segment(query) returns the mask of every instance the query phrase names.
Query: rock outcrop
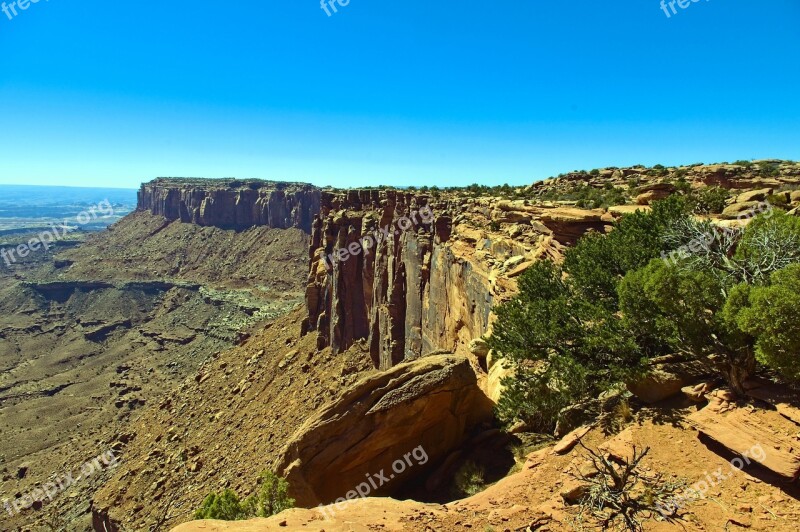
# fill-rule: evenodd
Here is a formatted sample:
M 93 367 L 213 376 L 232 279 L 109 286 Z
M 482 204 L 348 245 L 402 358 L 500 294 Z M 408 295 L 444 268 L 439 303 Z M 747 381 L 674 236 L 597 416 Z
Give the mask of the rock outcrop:
M 253 180 L 207 180 L 162 178 L 143 184 L 138 194 L 138 210 L 147 210 L 156 215 L 160 215 L 170 220 L 180 220 L 185 223 L 239 230 L 260 226 L 285 229 L 295 227 L 310 233 L 312 220 L 319 211 L 320 190 L 311 185 Z
M 669 359 L 672 357 L 664 357 L 651 362 L 651 368 L 647 375 L 640 379 L 627 384 L 628 390 L 647 404 L 653 404 L 679 394 L 685 386 L 696 383 L 703 378 L 716 375 L 715 370 L 702 361 L 676 361 Z
M 345 349 L 358 339 L 367 339 L 375 366 L 385 368 L 440 350 L 455 351 L 460 339 L 467 343 L 486 331 L 493 301 L 486 278 L 475 272 L 472 264 L 455 256 L 447 244 L 453 231 L 452 220 L 446 208 L 429 205 L 427 197 L 394 191 L 364 190 L 338 195 L 323 193 L 321 214 L 314 223 L 311 241 L 311 270 L 306 298 L 309 314 L 306 330 L 318 331 L 320 347 L 329 345 L 337 352 Z M 459 333 L 463 328 L 468 332 L 462 337 Z M 355 253 L 340 254 L 348 249 Z
M 795 444 L 799 425 L 791 420 L 773 411 L 738 407 L 734 402 L 726 401 L 723 394 L 709 397 L 709 405 L 689 417 L 689 423 L 702 434 L 725 448 L 733 455 L 743 457 L 747 463 L 755 462 L 792 482 L 800 476 L 800 452 Z
M 310 249 L 311 265 L 306 295 L 308 314 L 305 332 L 317 331 L 319 347 L 331 346 L 336 353 L 347 348 L 357 340 L 366 338 L 375 367 L 385 368 L 437 352 L 470 353 L 469 343 L 490 331 L 491 308 L 517 291 L 515 278 L 541 257 L 559 258 L 564 244 L 570 243 L 589 230 L 605 231 L 613 221 L 604 212 L 569 208 L 536 208 L 523 201 L 502 201 L 495 198 L 461 198 L 457 201 L 437 201 L 427 195 L 388 190 L 356 190 L 338 194 L 322 192 L 320 216 L 314 221 Z
M 378 375 L 364 379 L 347 390 L 339 399 L 301 427 L 288 444 L 278 468 L 290 483 L 292 495 L 300 506 L 311 506 L 330 503 L 357 491 L 373 496 L 392 495 L 409 479 L 418 476 L 444 458 L 465 439 L 470 430 L 491 417 L 492 404 L 480 389 L 476 375 L 467 357 L 438 355 L 399 365 Z M 365 480 L 374 475 L 372 485 Z

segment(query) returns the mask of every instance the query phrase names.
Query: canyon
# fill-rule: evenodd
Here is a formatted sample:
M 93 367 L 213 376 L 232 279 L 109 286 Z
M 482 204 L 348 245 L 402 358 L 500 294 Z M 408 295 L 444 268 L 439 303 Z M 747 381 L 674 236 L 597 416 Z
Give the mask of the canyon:
M 374 494 L 378 497 L 405 497 L 442 506 L 369 498 L 338 514 L 330 530 L 351 514 L 367 527 L 372 509 L 392 516 L 392 529 L 414 529 L 424 517 L 439 530 L 460 530 L 458 523 L 523 529 L 541 518 L 539 530 L 559 530 L 565 519 L 560 486 L 568 482 L 562 472 L 576 457 L 549 458 L 553 443 L 506 432 L 495 424 L 491 410 L 508 372 L 482 341 L 491 332 L 494 307 L 517 293 L 517 278 L 539 259 L 561 260 L 565 249 L 587 232 L 609 232 L 618 219 L 674 192 L 681 181 L 696 189 L 719 186 L 731 192 L 723 213 L 710 215 L 719 224 L 737 224 L 739 214 L 763 198 L 777 198 L 796 214 L 800 199 L 800 164 L 772 160 L 769 173 L 742 165 L 707 165 L 653 170 L 642 167 L 575 172 L 500 194 L 468 190 L 322 189 L 304 184 L 246 180 L 158 179 L 141 186 L 137 211 L 81 246 L 64 250 L 21 275 L 8 290 L 27 290 L 25 299 L 54 301 L 50 313 L 87 312 L 86 297 L 108 300 L 107 292 L 119 290 L 117 308 L 128 298 L 143 302 L 139 314 L 111 313 L 99 306 L 102 315 L 69 324 L 115 363 L 138 365 L 130 382 L 143 402 L 107 431 L 100 418 L 81 448 L 62 451 L 52 473 L 82 461 L 99 442 L 119 452 L 121 464 L 72 498 L 74 530 L 166 530 L 189 520 L 206 494 L 226 487 L 247 494 L 263 469 L 287 476 L 300 507 L 331 503 L 355 487 L 364 474 L 379 471 L 421 444 L 431 460 Z M 470 500 L 450 494 L 452 475 L 467 461 L 484 461 L 494 487 Z M 12 473 L 33 457 L 46 464 L 51 447 L 43 446 L 39 455 L 22 453 L 6 458 L 3 491 L 22 492 L 47 475 L 16 479 Z M 661 426 L 653 417 L 634 430 L 637 441 L 686 440 L 691 429 Z M 624 189 L 627 200 L 615 205 L 581 205 L 569 195 L 585 189 Z M 294 510 L 263 526 L 323 527 L 313 510 Z M 648 386 L 654 403 L 680 394 L 686 377 L 667 377 Z M 189 313 L 201 303 L 213 309 L 206 322 L 162 322 L 168 312 Z M 133 333 L 146 345 L 163 344 L 154 355 L 120 354 L 116 342 L 134 342 Z M 148 366 L 177 362 L 180 369 L 162 377 L 159 370 L 141 386 Z M 107 386 L 113 363 L 104 363 L 87 390 Z M 663 442 L 655 460 L 665 464 L 678 447 Z M 43 520 L 54 513 L 50 504 L 19 517 Z M 589 438 L 599 445 L 614 440 L 594 426 Z M 693 441 L 693 452 L 718 462 L 719 456 Z M 685 474 L 701 474 L 688 458 L 679 462 Z M 368 247 L 351 247 L 370 235 L 384 235 Z M 460 515 L 472 506 L 487 514 L 479 519 Z M 689 418 L 692 409 L 680 405 L 675 416 Z M 546 484 L 533 490 L 524 487 L 533 481 Z M 189 522 L 179 530 L 205 529 Z M 336 261 L 340 249 L 356 250 Z M 700 429 L 713 433 L 707 418 Z M 20 312 L 22 298 L 8 312 Z M 787 504 L 787 517 L 798 511 Z M 41 317 L 41 307 L 27 314 Z M 779 489 L 764 496 L 780 497 Z

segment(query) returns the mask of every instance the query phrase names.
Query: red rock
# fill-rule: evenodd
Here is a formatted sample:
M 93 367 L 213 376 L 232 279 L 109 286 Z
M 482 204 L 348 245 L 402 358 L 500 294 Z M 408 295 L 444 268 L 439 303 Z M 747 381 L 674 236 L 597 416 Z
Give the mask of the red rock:
M 582 439 L 585 435 L 589 433 L 592 427 L 590 426 L 584 426 L 576 429 L 564 436 L 558 444 L 553 448 L 552 453 L 555 454 L 565 454 L 571 451 Z
M 689 422 L 700 432 L 725 447 L 732 453 L 743 456 L 759 448 L 763 451 L 764 458 L 759 464 L 788 479 L 795 480 L 800 476 L 800 450 L 792 439 L 784 435 L 797 430 L 797 425 L 772 411 L 752 411 L 748 409 L 731 407 L 727 413 L 715 412 L 711 405 L 689 417 Z M 753 454 L 750 458 L 757 458 Z

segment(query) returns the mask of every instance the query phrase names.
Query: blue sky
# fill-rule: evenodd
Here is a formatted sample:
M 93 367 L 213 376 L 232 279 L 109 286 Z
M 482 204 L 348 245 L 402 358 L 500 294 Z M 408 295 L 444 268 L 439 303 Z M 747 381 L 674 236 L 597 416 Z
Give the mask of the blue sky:
M 42 0 L 10 19 L 0 11 L 0 183 L 133 187 L 157 176 L 252 177 L 305 181 L 339 186 L 398 185 L 524 184 L 568 170 L 612 165 L 692 163 L 770 157 L 800 159 L 800 1 L 702 0 L 667 18 L 656 0 L 546 2 L 537 0 L 398 2 L 355 0 L 328 18 L 317 0 L 159 1 Z

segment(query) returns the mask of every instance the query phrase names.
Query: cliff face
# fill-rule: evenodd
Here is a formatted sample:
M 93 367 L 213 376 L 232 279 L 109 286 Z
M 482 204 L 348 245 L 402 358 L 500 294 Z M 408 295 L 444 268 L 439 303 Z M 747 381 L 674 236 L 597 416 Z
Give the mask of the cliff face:
M 277 183 L 264 181 L 209 180 L 173 179 L 158 179 L 142 185 L 138 194 L 138 210 L 146 210 L 171 220 L 180 220 L 185 223 L 193 223 L 198 225 L 240 230 L 255 226 L 266 226 L 274 228 L 299 228 L 310 234 L 312 220 L 319 211 L 320 190 L 310 185 Z
M 514 255 L 516 265 L 542 254 L 542 247 L 535 244 L 545 235 L 535 234 L 530 241 L 519 235 L 517 244 L 499 235 L 492 236 L 460 223 L 468 211 L 479 211 L 486 208 L 472 201 L 444 202 L 431 201 L 428 196 L 392 191 L 368 190 L 338 194 L 322 193 L 320 216 L 314 221 L 310 249 L 311 268 L 306 293 L 308 313 L 303 332 L 316 331 L 319 348 L 330 346 L 334 352 L 342 352 L 358 340 L 366 340 L 375 367 L 386 368 L 439 351 L 467 354 L 470 341 L 488 332 L 492 307 L 504 296 L 514 291 L 514 284 L 483 259 L 491 255 L 504 257 L 502 262 Z
M 319 349 L 330 346 L 337 354 L 360 340 L 366 341 L 375 368 L 386 368 L 436 352 L 468 353 L 470 341 L 489 332 L 492 307 L 516 290 L 514 277 L 541 256 L 558 257 L 561 244 L 568 244 L 588 230 L 602 231 L 610 224 L 603 211 L 539 208 L 520 202 L 449 195 L 444 199 L 433 199 L 427 194 L 388 190 L 322 191 L 309 185 L 256 181 L 161 179 L 141 185 L 138 208 L 174 220 L 205 226 L 242 230 L 255 226 L 282 228 L 296 227 L 310 233 L 310 271 L 306 288 L 307 317 L 303 332 L 316 332 Z

